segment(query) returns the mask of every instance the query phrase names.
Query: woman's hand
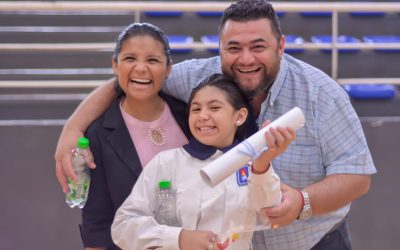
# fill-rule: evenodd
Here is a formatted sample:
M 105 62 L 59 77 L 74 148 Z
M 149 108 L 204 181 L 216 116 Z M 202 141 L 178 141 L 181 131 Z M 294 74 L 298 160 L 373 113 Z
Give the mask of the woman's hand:
M 77 177 L 73 168 L 71 159 L 72 157 L 72 151 L 76 146 L 79 137 L 83 137 L 83 133 L 78 130 L 69 129 L 64 127 L 59 139 L 56 150 L 55 154 L 56 168 L 56 175 L 64 193 L 68 192 L 67 177 L 68 177 L 76 181 Z M 92 169 L 96 167 L 93 160 L 93 156 L 89 150 L 89 154 L 86 158 L 88 166 Z

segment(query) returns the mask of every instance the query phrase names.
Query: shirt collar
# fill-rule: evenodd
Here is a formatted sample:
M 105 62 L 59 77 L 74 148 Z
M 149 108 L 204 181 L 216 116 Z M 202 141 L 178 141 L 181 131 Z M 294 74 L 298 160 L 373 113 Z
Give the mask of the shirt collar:
M 270 89 L 270 92 L 268 96 L 267 101 L 268 101 L 270 106 L 273 106 L 278 94 L 282 87 L 284 83 L 284 81 L 287 75 L 288 69 L 288 63 L 285 58 L 286 56 L 284 53 L 281 61 L 280 68 L 280 69 L 276 79 L 272 85 Z
M 203 144 L 193 137 L 192 139 L 190 139 L 189 143 L 183 146 L 184 149 L 192 156 L 200 160 L 205 160 L 209 158 L 213 155 L 219 150 L 223 152 L 224 153 L 228 151 L 239 143 L 239 141 L 235 139 L 233 143 L 229 146 L 224 148 L 218 149 L 214 147 Z

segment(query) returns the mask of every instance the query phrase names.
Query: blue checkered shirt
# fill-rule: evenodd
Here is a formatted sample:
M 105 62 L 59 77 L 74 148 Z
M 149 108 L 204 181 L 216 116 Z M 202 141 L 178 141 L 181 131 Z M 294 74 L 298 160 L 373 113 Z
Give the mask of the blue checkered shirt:
M 341 173 L 362 174 L 372 174 L 376 172 L 360 122 L 350 102 L 348 95 L 337 83 L 324 73 L 316 68 L 285 54 L 281 62 L 280 70 L 267 98 L 262 104 L 261 111 L 257 122 L 260 124 L 267 119 L 274 120 L 297 105 L 304 112 L 306 123 L 304 127 L 297 131 L 297 138 L 282 155 L 273 161 L 274 170 L 281 177 L 281 181 L 295 188 L 302 189 L 309 185 L 322 180 L 329 175 Z M 295 221 L 290 225 L 277 229 L 256 232 L 253 239 L 253 249 L 259 250 L 264 249 L 272 250 L 309 249 L 317 243 L 326 233 L 346 216 L 350 208 L 350 203 L 336 211 L 320 216 L 315 216 L 306 221 Z M 164 90 L 168 93 L 184 101 L 188 100 L 191 90 L 203 78 L 214 73 L 221 73 L 220 60 L 218 56 L 206 59 L 196 59 L 185 61 L 174 66 L 172 72 L 165 85 Z

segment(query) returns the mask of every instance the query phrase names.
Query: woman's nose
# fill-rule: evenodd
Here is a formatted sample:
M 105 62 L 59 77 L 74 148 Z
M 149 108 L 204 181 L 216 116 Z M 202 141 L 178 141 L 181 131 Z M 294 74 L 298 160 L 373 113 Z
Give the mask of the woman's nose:
M 147 65 L 145 63 L 137 62 L 134 67 L 134 70 L 138 72 L 146 72 L 147 70 Z

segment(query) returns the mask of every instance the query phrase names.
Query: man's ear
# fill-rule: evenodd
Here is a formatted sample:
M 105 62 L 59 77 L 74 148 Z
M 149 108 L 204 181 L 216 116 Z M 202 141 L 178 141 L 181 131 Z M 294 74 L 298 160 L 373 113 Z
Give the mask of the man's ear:
M 284 52 L 285 42 L 286 39 L 284 35 L 282 35 L 280 40 L 278 44 L 278 48 L 280 57 L 281 60 Z
M 237 120 L 236 124 L 238 127 L 242 125 L 246 120 L 248 115 L 248 109 L 246 108 L 242 108 L 238 111 L 237 112 Z

